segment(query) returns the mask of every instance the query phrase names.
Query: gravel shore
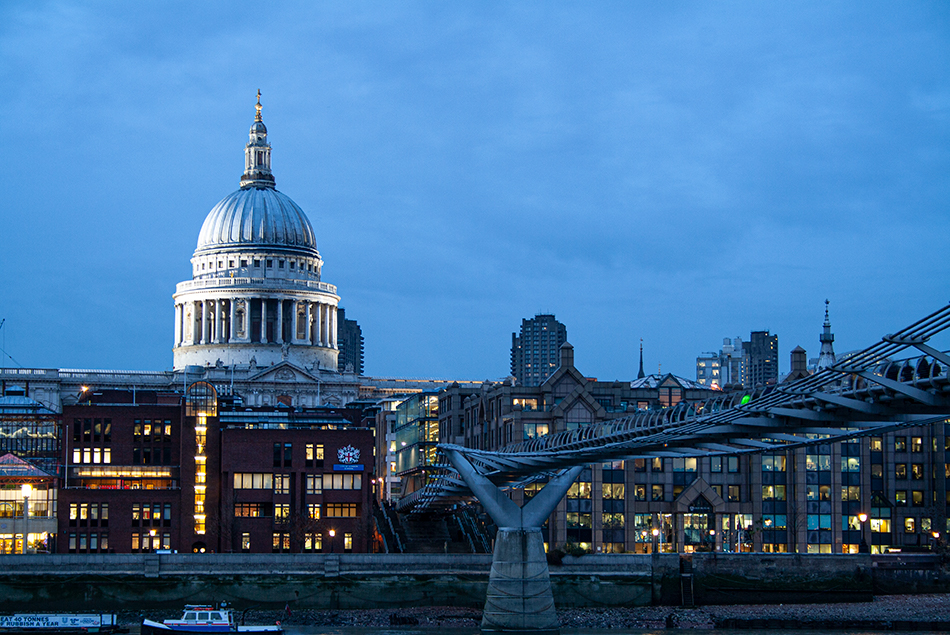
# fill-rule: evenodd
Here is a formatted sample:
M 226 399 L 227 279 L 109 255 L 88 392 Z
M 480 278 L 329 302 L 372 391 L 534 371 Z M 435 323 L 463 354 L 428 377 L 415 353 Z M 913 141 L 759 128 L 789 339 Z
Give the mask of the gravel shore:
M 916 626 L 943 624 L 942 630 L 950 630 L 950 594 L 929 595 L 901 595 L 876 597 L 872 602 L 825 604 L 735 605 L 704 606 L 689 608 L 656 606 L 600 609 L 562 609 L 557 612 L 563 629 L 655 629 L 660 628 L 705 629 L 727 626 L 736 627 L 789 628 L 792 622 L 805 627 L 835 628 L 835 622 L 874 625 L 876 629 L 900 627 L 909 621 L 913 630 L 932 630 Z M 481 609 L 446 607 L 421 607 L 400 609 L 341 610 L 318 611 L 314 610 L 247 611 L 246 620 L 249 624 L 281 622 L 284 626 L 381 627 L 401 626 L 470 629 L 478 627 L 481 617 Z M 142 613 L 123 612 L 120 620 L 129 625 L 141 624 Z M 149 610 L 144 616 L 158 621 L 181 615 Z

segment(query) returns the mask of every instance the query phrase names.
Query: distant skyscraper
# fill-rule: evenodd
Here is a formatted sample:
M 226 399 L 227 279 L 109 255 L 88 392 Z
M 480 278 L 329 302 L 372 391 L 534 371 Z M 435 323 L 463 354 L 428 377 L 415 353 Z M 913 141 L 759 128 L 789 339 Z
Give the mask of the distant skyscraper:
M 773 384 L 777 383 L 778 377 L 778 340 L 777 335 L 771 335 L 767 331 L 753 331 L 750 335 L 750 341 L 743 344 L 744 387 L 749 388 L 760 385 Z
M 826 298 L 825 305 L 825 318 L 823 326 L 823 331 L 820 337 L 820 341 L 821 345 L 818 362 L 818 371 L 830 367 L 835 363 L 835 355 L 833 347 L 834 337 L 831 328 L 828 310 L 829 301 Z
M 567 341 L 566 326 L 557 321 L 553 314 L 538 314 L 531 320 L 523 319 L 520 336 L 512 333 L 511 362 L 511 373 L 521 385 L 534 386 L 542 384 L 559 366 L 559 347 Z
M 347 366 L 352 365 L 352 371 L 358 375 L 363 375 L 364 352 L 364 342 L 360 327 L 356 321 L 345 318 L 345 312 L 344 308 L 337 308 L 337 314 L 338 334 L 337 338 L 339 350 L 338 363 L 338 372 L 347 372 Z

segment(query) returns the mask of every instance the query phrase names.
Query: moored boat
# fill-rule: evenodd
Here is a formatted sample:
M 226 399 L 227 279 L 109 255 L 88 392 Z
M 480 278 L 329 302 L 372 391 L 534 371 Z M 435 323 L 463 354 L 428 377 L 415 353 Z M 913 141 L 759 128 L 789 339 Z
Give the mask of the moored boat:
M 161 623 L 150 620 L 144 618 L 141 629 L 141 635 L 198 635 L 212 633 L 237 633 L 251 635 L 257 634 L 272 635 L 281 634 L 283 630 L 279 622 L 274 625 L 242 625 L 237 623 L 234 616 L 233 610 L 224 603 L 217 607 L 208 604 L 200 605 L 186 605 L 181 618 L 176 620 L 165 620 Z

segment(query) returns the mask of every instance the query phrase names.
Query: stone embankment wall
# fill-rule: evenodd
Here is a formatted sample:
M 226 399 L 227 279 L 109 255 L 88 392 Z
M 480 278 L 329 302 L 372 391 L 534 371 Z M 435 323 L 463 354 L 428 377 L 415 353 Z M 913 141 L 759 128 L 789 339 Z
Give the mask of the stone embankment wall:
M 103 555 L 3 556 L 0 560 L 0 611 L 111 611 L 127 609 L 180 608 L 184 603 L 229 601 L 241 608 L 358 609 L 416 606 L 459 606 L 480 608 L 484 605 L 491 555 L 443 554 L 143 554 L 139 555 Z M 875 594 L 950 592 L 950 566 L 938 555 L 900 556 L 706 553 L 683 558 L 675 554 L 645 555 L 619 554 L 566 557 L 549 568 L 556 601 L 559 608 L 699 604 L 823 602 L 869 599 Z

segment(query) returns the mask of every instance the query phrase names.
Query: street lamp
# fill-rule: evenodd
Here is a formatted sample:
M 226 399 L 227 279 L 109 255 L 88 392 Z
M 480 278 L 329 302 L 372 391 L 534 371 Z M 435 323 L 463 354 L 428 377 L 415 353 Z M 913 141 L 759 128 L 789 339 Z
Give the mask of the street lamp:
M 656 554 L 658 549 L 658 540 L 660 532 L 659 528 L 653 528 L 651 533 L 653 537 L 653 553 Z
M 336 533 L 334 529 L 329 529 L 328 533 L 330 540 L 330 552 L 332 555 L 333 547 L 333 539 Z
M 23 498 L 23 517 L 24 521 L 23 526 L 23 534 L 22 553 L 24 554 L 28 553 L 28 532 L 29 503 L 29 499 L 32 493 L 32 487 L 28 482 L 21 485 L 21 491 Z

